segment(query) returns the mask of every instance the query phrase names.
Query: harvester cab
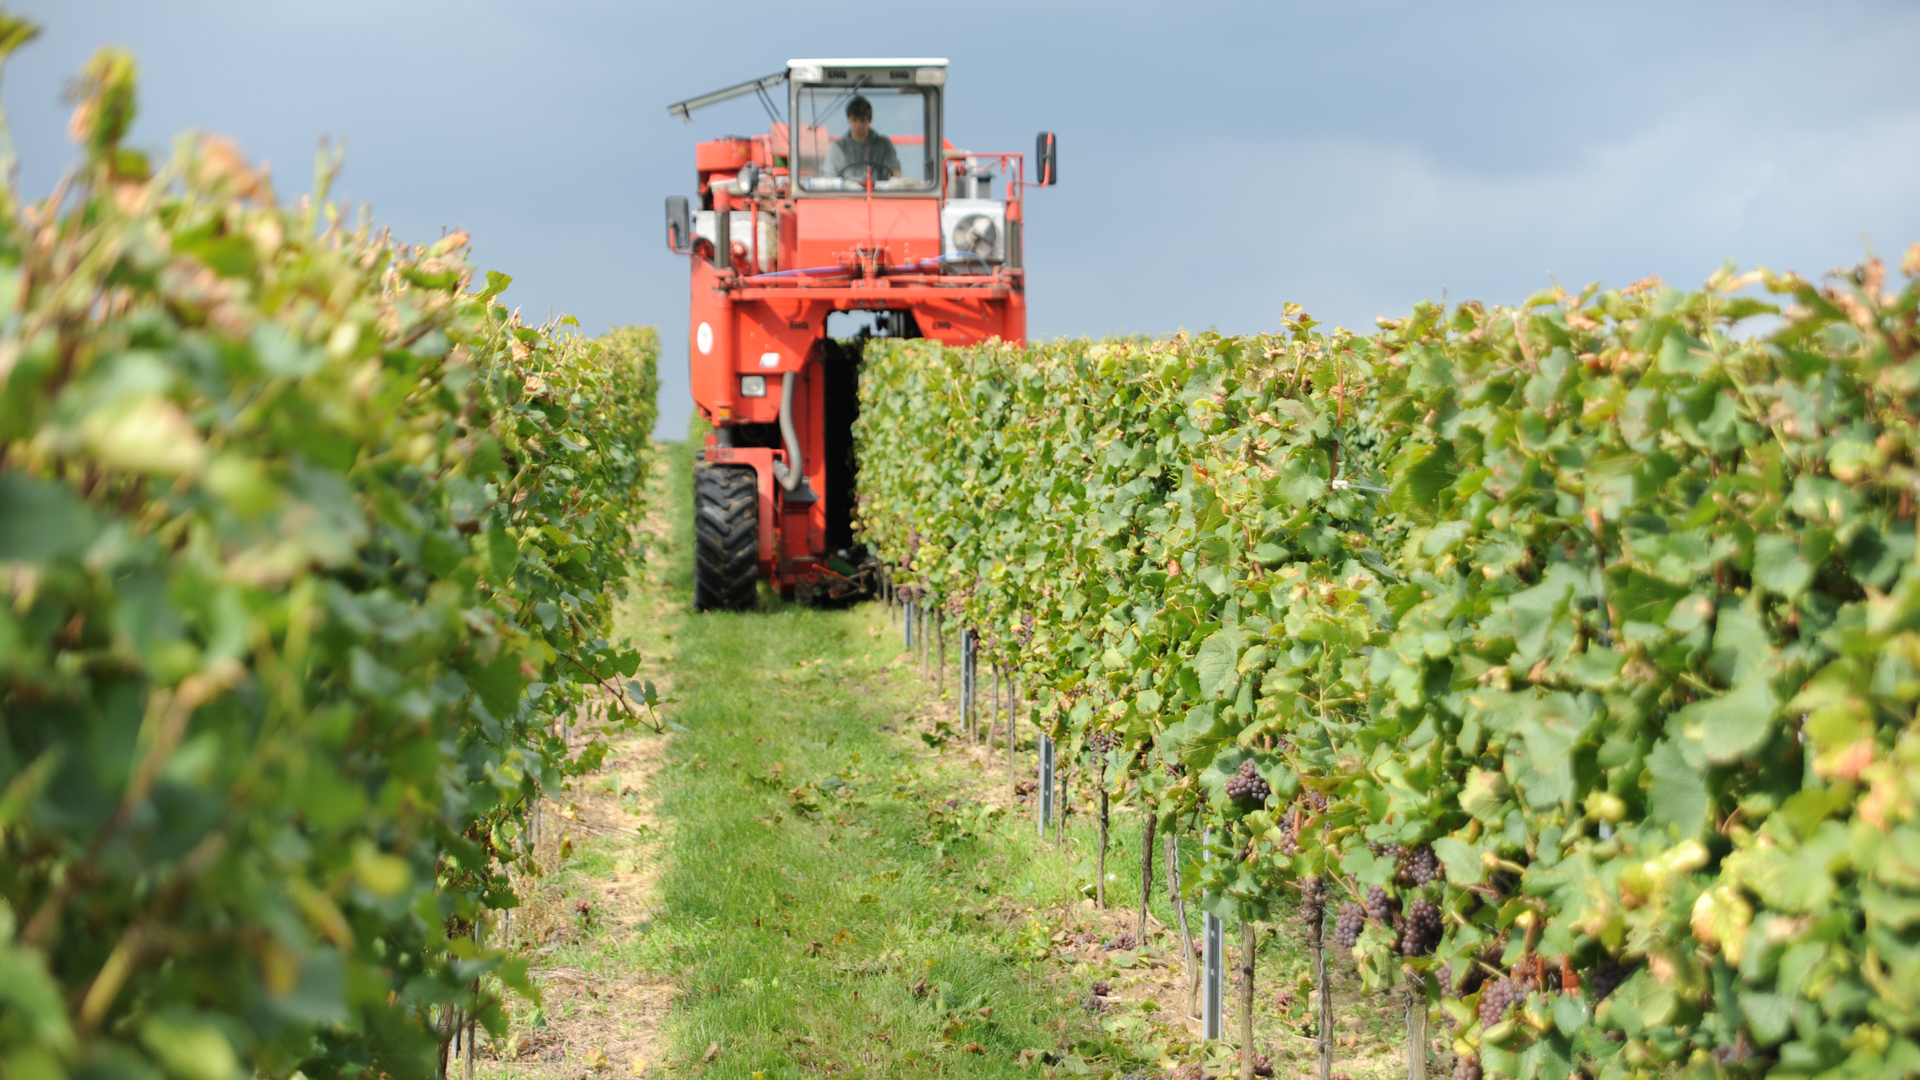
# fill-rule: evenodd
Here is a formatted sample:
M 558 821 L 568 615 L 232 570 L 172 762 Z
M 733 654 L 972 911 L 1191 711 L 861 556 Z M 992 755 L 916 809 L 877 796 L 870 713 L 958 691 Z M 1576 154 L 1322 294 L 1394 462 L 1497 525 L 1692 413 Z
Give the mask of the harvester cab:
M 711 429 L 695 458 L 695 605 L 702 609 L 751 607 L 762 579 L 786 596 L 802 600 L 851 598 L 871 593 L 878 569 L 853 537 L 857 469 L 852 438 L 862 349 L 872 337 L 922 337 L 959 345 L 994 339 L 1024 345 L 1026 332 L 1022 235 L 1024 190 L 1055 183 L 1054 135 L 1042 133 L 1032 163 L 1022 153 L 959 151 L 944 137 L 943 102 L 948 66 L 946 59 L 791 59 L 783 71 L 669 106 L 669 112 L 690 121 L 698 108 L 746 95 L 758 96 L 770 120 L 767 134 L 723 137 L 697 144 L 698 196 L 667 199 L 667 243 L 691 262 L 690 372 L 693 398 Z M 827 320 L 838 312 L 863 325 L 856 335 L 830 337 Z

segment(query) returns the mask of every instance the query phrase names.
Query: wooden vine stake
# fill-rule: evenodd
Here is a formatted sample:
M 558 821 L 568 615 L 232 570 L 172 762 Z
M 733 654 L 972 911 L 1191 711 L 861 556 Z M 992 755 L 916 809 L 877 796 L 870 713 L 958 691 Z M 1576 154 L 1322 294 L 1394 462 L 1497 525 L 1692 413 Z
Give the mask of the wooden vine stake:
M 963 626 L 959 641 L 959 680 L 960 710 L 963 735 L 970 744 L 974 741 L 973 712 L 971 630 Z
M 1253 1030 L 1253 1020 L 1256 935 L 1252 921 L 1242 919 L 1242 948 L 1240 968 L 1240 1080 L 1253 1080 L 1255 1063 L 1255 1044 Z
M 1053 826 L 1054 781 L 1055 763 L 1054 756 L 1055 746 L 1049 734 L 1043 729 L 1037 735 L 1038 776 L 1036 790 L 1036 804 L 1039 836 L 1044 839 L 1049 828 Z
M 1313 876 L 1302 881 L 1302 901 L 1299 913 L 1313 966 L 1317 1000 L 1316 1040 L 1318 1051 L 1318 1080 L 1330 1080 L 1332 1071 L 1333 1025 L 1330 979 L 1325 959 L 1324 936 L 1326 900 L 1325 878 Z
M 1105 781 L 1106 771 L 1106 756 L 1102 753 L 1098 767 L 1099 805 L 1099 842 L 1096 865 L 1096 905 L 1098 910 L 1107 909 L 1106 892 L 1106 863 L 1109 834 L 1109 795 Z
M 1154 841 L 1157 824 L 1157 818 L 1150 806 L 1145 806 L 1143 836 L 1141 847 L 1141 872 L 1139 908 L 1136 926 L 1136 942 L 1141 945 L 1145 944 L 1147 937 L 1147 923 L 1153 880 Z M 1143 797 L 1143 807 L 1147 800 Z
M 1199 980 L 1195 960 L 1192 934 L 1186 911 L 1180 879 L 1178 838 L 1175 830 L 1170 828 L 1165 835 L 1165 857 L 1169 894 L 1172 900 L 1180 927 L 1182 944 L 1182 957 L 1188 984 L 1188 1013 L 1190 1018 L 1198 1018 Z
M 1406 994 L 1407 1052 L 1407 1080 L 1427 1080 L 1427 1027 L 1428 1011 L 1423 977 L 1409 968 L 1406 972 L 1409 981 Z
M 1017 796 L 1016 761 L 1017 719 L 1011 692 L 1011 681 L 1009 678 L 1006 708 L 1007 772 L 1010 797 Z M 1000 693 L 1000 668 L 995 666 L 995 689 L 996 709 L 999 709 Z
M 1056 768 L 1059 784 L 1059 789 L 1056 801 L 1057 819 L 1055 836 L 1057 841 L 1064 843 L 1064 831 L 1070 809 L 1069 801 L 1072 777 L 1076 764 L 1070 760 L 1065 766 Z

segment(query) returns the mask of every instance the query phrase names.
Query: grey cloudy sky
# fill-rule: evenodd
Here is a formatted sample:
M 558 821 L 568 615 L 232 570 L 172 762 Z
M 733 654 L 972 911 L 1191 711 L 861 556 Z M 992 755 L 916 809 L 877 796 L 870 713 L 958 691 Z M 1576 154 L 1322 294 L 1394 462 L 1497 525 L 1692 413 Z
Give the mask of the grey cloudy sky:
M 468 228 L 480 264 L 515 275 L 508 298 L 535 316 L 568 311 L 593 332 L 621 323 L 657 324 L 663 332 L 663 436 L 686 430 L 686 265 L 661 242 L 662 198 L 691 192 L 693 143 L 722 134 L 763 132 L 767 119 L 751 98 L 714 108 L 686 125 L 664 113 L 668 102 L 780 69 L 790 56 L 950 56 L 947 134 L 960 147 L 1022 151 L 1044 127 L 1059 132 L 1062 184 L 1029 197 L 1030 330 L 1035 336 L 1271 329 L 1289 299 L 1326 321 L 1362 328 L 1427 296 L 1515 301 L 1550 281 L 1624 283 L 1649 273 L 1695 284 L 1726 259 L 1816 273 L 1857 260 L 1865 238 L 1889 257 L 1920 237 L 1920 5 L 1911 2 L 1346 4 L 1061 2 L 694 4 L 392 0 L 294 4 L 260 0 L 33 0 L 14 4 L 47 30 L 9 66 L 3 90 L 30 194 L 48 190 L 70 158 L 60 89 L 98 44 L 131 46 L 144 68 L 138 142 L 159 148 L 186 127 L 223 131 L 272 165 L 283 195 L 304 190 L 318 136 L 344 137 L 349 157 L 339 193 L 417 240 Z

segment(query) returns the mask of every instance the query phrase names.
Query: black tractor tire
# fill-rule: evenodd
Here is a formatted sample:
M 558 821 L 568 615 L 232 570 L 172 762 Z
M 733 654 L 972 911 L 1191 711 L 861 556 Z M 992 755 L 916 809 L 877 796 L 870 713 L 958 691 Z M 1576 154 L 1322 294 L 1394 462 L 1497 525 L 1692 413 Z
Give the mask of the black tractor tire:
M 699 464 L 695 467 L 695 524 L 694 605 L 697 610 L 749 610 L 757 599 L 759 510 L 756 473 L 751 467 Z

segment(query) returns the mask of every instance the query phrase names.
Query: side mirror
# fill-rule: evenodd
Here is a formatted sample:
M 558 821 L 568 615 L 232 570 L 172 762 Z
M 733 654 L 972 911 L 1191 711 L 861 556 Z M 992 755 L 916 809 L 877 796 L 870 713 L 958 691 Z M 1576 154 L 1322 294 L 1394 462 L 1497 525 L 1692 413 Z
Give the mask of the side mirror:
M 665 207 L 668 248 L 676 254 L 688 254 L 691 250 L 692 243 L 689 201 L 685 196 L 672 196 L 667 198 Z
M 1057 183 L 1056 136 L 1051 132 L 1041 132 L 1037 138 L 1035 160 L 1035 177 L 1032 182 L 1039 186 L 1052 186 Z

